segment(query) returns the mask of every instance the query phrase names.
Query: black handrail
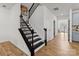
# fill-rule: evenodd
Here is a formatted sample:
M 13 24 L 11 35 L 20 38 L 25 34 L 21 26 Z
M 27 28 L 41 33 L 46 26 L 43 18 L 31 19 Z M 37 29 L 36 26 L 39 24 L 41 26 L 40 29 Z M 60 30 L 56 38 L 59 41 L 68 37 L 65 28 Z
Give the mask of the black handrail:
M 33 3 L 29 10 L 29 12 L 30 12 L 34 4 L 35 3 Z
M 22 15 L 20 15 L 20 17 L 26 25 L 31 32 L 32 36 L 32 40 L 31 51 L 31 56 L 34 56 L 34 51 L 33 42 L 33 38 L 34 30 L 29 27 L 29 26 L 24 20 Z
M 47 28 L 44 28 L 45 34 L 45 41 L 44 39 L 45 43 L 45 46 L 47 46 Z
M 29 28 L 29 24 L 28 26 L 27 24 L 24 20 L 22 15 L 20 15 L 21 20 L 23 20 L 23 21 L 26 25 L 30 31 L 32 31 L 30 27 Z
M 29 17 L 27 18 L 30 18 L 32 14 L 33 14 L 35 10 L 38 6 L 40 3 L 33 3 L 30 9 L 29 10 Z

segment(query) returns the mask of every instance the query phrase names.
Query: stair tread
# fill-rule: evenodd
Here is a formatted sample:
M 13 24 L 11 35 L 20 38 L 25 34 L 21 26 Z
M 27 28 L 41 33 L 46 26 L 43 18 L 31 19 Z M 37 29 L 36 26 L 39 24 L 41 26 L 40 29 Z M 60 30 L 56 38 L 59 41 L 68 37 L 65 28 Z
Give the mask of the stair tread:
M 20 23 L 22 24 L 20 25 L 27 25 L 24 23 Z M 29 26 L 32 26 L 29 24 L 27 24 Z
M 32 37 L 32 36 L 28 36 L 27 39 L 31 39 Z M 37 37 L 39 35 L 34 35 L 33 37 Z
M 22 24 L 20 25 L 27 25 L 24 23 L 20 23 Z M 27 24 L 29 26 L 32 26 L 29 24 Z
M 41 46 L 44 42 L 40 42 L 34 45 L 34 50 Z
M 30 30 L 21 30 L 24 32 L 30 31 L 31 32 Z
M 25 31 L 31 31 L 29 30 L 22 30 Z
M 37 38 L 33 40 L 34 43 L 40 40 L 41 40 L 41 38 Z M 32 43 L 32 41 L 28 41 L 31 43 Z
M 26 26 L 22 26 L 22 28 L 29 28 Z M 32 28 L 31 26 L 30 28 Z
M 23 21 L 19 22 L 25 24 L 25 22 Z M 29 25 L 31 24 L 26 24 Z
M 33 33 L 25 33 L 25 35 L 29 35 Z M 36 33 L 35 31 L 34 34 Z

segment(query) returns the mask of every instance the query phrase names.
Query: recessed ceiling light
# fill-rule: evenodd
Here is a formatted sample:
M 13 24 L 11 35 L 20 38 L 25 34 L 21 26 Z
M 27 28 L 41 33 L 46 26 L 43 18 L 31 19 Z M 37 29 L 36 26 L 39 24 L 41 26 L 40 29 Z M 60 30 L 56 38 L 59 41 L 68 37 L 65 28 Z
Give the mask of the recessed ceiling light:
M 6 7 L 6 5 L 2 5 L 2 7 Z
M 56 11 L 60 9 L 57 7 L 53 9 Z

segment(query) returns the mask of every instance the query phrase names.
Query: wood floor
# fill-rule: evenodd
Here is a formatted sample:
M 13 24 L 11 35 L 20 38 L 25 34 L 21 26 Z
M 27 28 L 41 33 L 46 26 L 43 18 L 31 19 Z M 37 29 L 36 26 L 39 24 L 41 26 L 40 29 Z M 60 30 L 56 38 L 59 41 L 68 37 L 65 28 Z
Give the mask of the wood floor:
M 7 41 L 6 42 L 0 43 L 0 56 L 25 56 L 27 55 L 13 44 L 11 42 Z
M 67 37 L 67 33 L 63 34 L 65 33 L 60 33 L 54 38 L 56 39 L 52 39 L 52 40 L 48 42 L 48 45 L 43 47 L 43 48 L 38 51 L 37 51 L 35 55 L 38 56 L 75 56 L 79 55 L 79 43 L 73 42 L 74 43 L 69 43 Z
M 49 41 L 47 46 L 45 46 L 35 53 L 36 56 L 78 56 L 79 54 L 79 43 L 74 42 L 70 43 L 68 41 L 67 37 L 67 33 L 63 34 L 65 33 L 59 33 L 55 38 L 50 41 Z M 0 44 L 0 56 L 26 56 L 26 54 L 14 45 L 10 42 L 8 40 L 7 42 L 1 43 Z

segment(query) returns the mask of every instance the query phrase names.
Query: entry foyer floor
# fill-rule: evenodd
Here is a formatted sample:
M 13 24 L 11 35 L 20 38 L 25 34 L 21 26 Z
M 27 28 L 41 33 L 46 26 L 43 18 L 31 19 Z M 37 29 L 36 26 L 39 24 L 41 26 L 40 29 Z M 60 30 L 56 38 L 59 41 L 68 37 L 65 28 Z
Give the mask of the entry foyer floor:
M 67 35 L 67 33 L 63 34 L 65 33 L 59 33 L 55 38 L 50 41 L 49 41 L 47 46 L 45 46 L 37 52 L 36 53 L 35 55 L 38 56 L 74 56 L 79 55 L 79 43 L 73 42 L 72 43 L 68 42 Z

